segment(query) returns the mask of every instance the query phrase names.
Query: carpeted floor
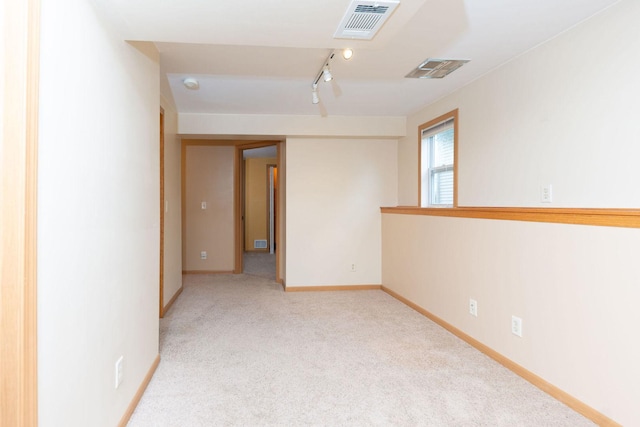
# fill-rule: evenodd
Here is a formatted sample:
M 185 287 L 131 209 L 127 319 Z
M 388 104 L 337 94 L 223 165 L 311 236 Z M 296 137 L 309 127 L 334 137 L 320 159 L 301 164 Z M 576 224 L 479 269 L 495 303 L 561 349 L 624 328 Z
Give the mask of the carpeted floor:
M 276 280 L 276 264 L 275 254 L 271 254 L 263 252 L 245 252 L 243 255 L 243 272 L 250 275 L 259 276 L 267 279 Z
M 185 275 L 184 291 L 161 323 L 160 364 L 128 426 L 298 426 L 315 425 L 338 426 L 594 426 L 592 423 L 382 291 L 284 293 L 280 285 L 259 275 Z

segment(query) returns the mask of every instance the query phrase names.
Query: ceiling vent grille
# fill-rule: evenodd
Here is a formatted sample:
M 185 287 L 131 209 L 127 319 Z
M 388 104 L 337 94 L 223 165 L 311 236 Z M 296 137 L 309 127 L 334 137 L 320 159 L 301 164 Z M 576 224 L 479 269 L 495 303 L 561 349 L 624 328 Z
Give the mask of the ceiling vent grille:
M 405 76 L 407 78 L 413 78 L 436 79 L 442 78 L 459 68 L 470 60 L 435 59 L 430 58 L 426 60 L 415 69 Z
M 339 26 L 334 35 L 334 38 L 345 39 L 359 39 L 368 40 L 372 39 L 388 18 L 399 4 L 399 0 L 379 1 L 353 0 L 349 6 Z

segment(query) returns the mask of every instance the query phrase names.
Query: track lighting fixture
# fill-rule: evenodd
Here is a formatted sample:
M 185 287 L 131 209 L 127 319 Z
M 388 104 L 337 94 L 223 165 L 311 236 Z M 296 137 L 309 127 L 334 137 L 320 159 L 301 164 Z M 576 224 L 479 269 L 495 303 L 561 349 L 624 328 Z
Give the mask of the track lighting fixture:
M 329 68 L 329 63 L 336 53 L 332 50 L 324 62 L 320 70 L 316 76 L 312 84 L 312 104 L 319 104 L 319 98 L 317 90 L 319 82 L 321 78 L 326 82 L 332 81 L 333 77 Z
M 312 83 L 312 104 L 319 104 L 318 88 L 318 84 L 321 78 L 325 82 L 329 82 L 333 80 L 332 74 L 330 70 L 330 61 L 335 57 L 335 51 L 331 51 L 316 76 Z M 348 59 L 352 57 L 353 53 L 351 49 L 347 48 L 342 51 L 343 58 Z

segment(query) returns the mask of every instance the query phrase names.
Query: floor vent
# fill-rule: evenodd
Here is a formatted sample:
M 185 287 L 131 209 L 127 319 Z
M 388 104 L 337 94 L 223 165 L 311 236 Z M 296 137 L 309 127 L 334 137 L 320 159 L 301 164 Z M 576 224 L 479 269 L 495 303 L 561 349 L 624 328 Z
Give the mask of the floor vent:
M 368 40 L 372 39 L 388 18 L 399 4 L 399 0 L 379 1 L 353 0 L 349 6 L 339 26 L 334 35 L 334 38 L 343 39 L 361 39 Z
M 258 240 L 254 240 L 254 249 L 266 249 L 267 247 L 267 240 L 263 239 L 256 239 Z
M 459 68 L 470 60 L 435 59 L 429 58 L 404 77 L 409 78 L 414 78 L 437 79 L 442 78 Z

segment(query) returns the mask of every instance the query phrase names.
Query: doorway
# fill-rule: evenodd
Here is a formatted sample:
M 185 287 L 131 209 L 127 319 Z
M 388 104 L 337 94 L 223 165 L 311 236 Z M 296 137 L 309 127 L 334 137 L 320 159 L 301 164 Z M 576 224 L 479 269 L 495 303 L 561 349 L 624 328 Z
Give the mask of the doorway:
M 282 283 L 279 272 L 279 242 L 281 234 L 278 226 L 279 218 L 280 202 L 278 193 L 279 179 L 279 142 L 266 142 L 256 143 L 238 146 L 238 198 L 237 221 L 236 272 L 256 275 L 278 281 Z

